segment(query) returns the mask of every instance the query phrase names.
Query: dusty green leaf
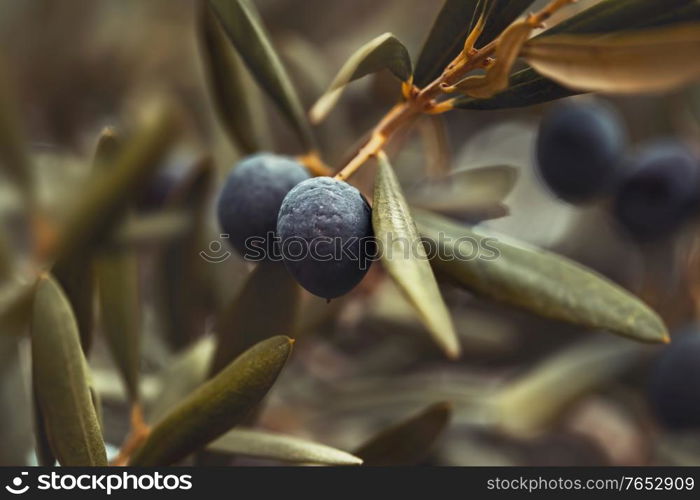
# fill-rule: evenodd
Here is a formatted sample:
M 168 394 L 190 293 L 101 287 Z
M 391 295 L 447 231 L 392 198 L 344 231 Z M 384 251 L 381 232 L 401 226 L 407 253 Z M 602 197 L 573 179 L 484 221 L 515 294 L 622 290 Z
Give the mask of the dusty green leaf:
M 210 373 L 215 374 L 252 345 L 275 335 L 290 333 L 294 327 L 300 303 L 300 288 L 281 262 L 261 262 L 249 276 L 248 280 L 231 305 L 224 310 L 217 319 L 214 328 L 218 341 Z
M 17 100 L 5 73 L 5 61 L 0 59 L 0 165 L 18 185 L 26 195 L 31 195 L 33 190 L 33 169 L 22 129 L 20 114 L 16 105 Z
M 576 401 L 581 397 L 594 390 L 600 388 L 632 366 L 634 362 L 639 361 L 645 348 L 637 344 L 609 338 L 597 338 L 581 342 L 560 352 L 545 360 L 520 377 L 508 383 L 494 394 L 490 404 L 495 414 L 495 424 L 505 431 L 515 435 L 529 435 L 545 429 Z
M 33 384 L 33 406 L 34 412 L 33 416 L 35 443 L 38 466 L 54 466 L 56 462 L 56 458 L 53 453 L 49 440 L 45 422 L 36 394 L 37 394 L 35 384 Z
M 435 341 L 450 358 L 458 358 L 460 351 L 460 347 L 449 312 L 442 298 L 419 235 L 398 181 L 385 155 L 379 155 L 379 169 L 376 177 L 373 202 L 372 219 L 375 236 L 380 248 L 382 263 L 388 273 L 416 310 Z
M 204 230 L 206 224 L 207 210 L 216 175 L 216 171 L 212 161 L 206 157 L 201 159 L 194 165 L 191 173 L 167 202 L 167 210 L 183 211 L 189 214 L 191 223 L 186 231 L 163 248 L 157 263 L 157 299 L 158 311 L 165 331 L 165 335 L 173 349 L 179 349 L 187 345 L 204 331 L 206 316 L 210 307 L 210 288 L 207 281 L 208 266 L 216 266 L 203 259 L 200 254 L 207 246 Z
M 251 125 L 253 120 L 245 84 L 242 78 L 243 67 L 211 9 L 205 2 L 201 2 L 198 18 L 198 31 L 201 51 L 211 95 L 219 118 L 230 138 L 243 152 L 249 154 L 261 149 L 257 138 Z
M 26 374 L 26 363 L 22 351 L 23 339 L 0 335 L 0 418 L 2 422 L 0 429 L 0 466 L 18 466 L 28 465 L 28 460 L 34 444 L 32 421 L 32 399 Z
M 302 463 L 339 466 L 344 465 L 362 465 L 362 459 L 341 450 L 293 436 L 282 435 L 258 430 L 241 428 L 232 430 L 211 443 L 208 447 L 210 451 L 292 463 Z
M 91 253 L 88 249 L 83 249 L 55 263 L 52 270 L 54 276 L 59 283 L 70 303 L 77 323 L 82 347 L 85 354 L 89 353 L 93 342 L 95 277 L 90 263 Z
M 339 99 L 346 85 L 355 80 L 384 69 L 388 70 L 402 82 L 409 82 L 412 76 L 412 65 L 409 53 L 402 43 L 391 33 L 384 33 L 359 48 L 346 62 L 339 71 L 325 93 L 319 98 L 310 111 L 310 117 L 313 123 L 319 123 L 327 116 Z
M 66 254 L 54 264 L 52 271 L 54 276 L 59 282 L 69 301 L 77 322 L 82 345 L 84 353 L 89 353 L 91 348 L 94 334 L 94 319 L 95 279 L 94 270 L 90 263 L 93 255 L 93 249 L 89 245 L 81 247 L 73 253 Z M 100 173 L 104 169 L 112 166 L 121 147 L 121 141 L 111 127 L 105 127 L 100 134 L 93 158 L 93 172 Z
M 450 403 L 442 402 L 430 406 L 418 414 L 383 431 L 369 440 L 355 451 L 355 455 L 361 458 L 366 466 L 389 466 L 418 465 L 428 454 L 431 448 L 448 425 L 452 414 L 452 407 Z
M 419 57 L 415 72 L 415 83 L 422 88 L 440 75 L 444 69 L 460 52 L 469 33 L 475 26 L 480 14 L 484 12 L 488 14 L 485 29 L 477 43 L 477 47 L 483 46 L 497 37 L 505 28 L 526 11 L 535 0 L 446 0 L 432 28 Z
M 151 114 L 141 130 L 126 144 L 113 165 L 107 172 L 96 172 L 92 181 L 86 187 L 59 235 L 59 239 L 54 255 L 60 260 L 81 249 L 95 244 L 111 231 L 124 215 L 128 206 L 142 190 L 149 179 L 161 164 L 161 160 L 175 137 L 176 127 L 176 120 L 173 114 L 168 108 L 160 107 Z
M 141 247 L 170 242 L 183 236 L 193 229 L 194 221 L 191 213 L 181 209 L 168 209 L 148 214 L 141 214 L 127 218 L 120 226 L 116 228 L 107 245 L 111 248 L 128 248 Z
M 667 28 L 621 33 L 603 36 L 595 35 L 556 35 L 530 41 L 523 47 L 522 56 L 536 71 L 558 83 L 574 90 L 623 94 L 657 93 L 672 90 L 700 79 L 700 65 L 695 55 L 700 53 L 700 24 L 684 25 Z
M 34 282 L 26 282 L 15 280 L 10 280 L 0 287 L 0 335 L 17 336 L 26 333 L 27 325 L 31 316 L 34 297 L 36 288 Z
M 541 34 L 538 38 L 564 33 L 571 34 L 609 33 L 615 31 L 644 28 L 679 22 L 690 22 L 694 20 L 686 15 L 692 12 L 699 13 L 697 0 L 665 0 L 661 2 L 657 0 L 604 0 L 567 19 Z
M 111 355 L 124 381 L 130 400 L 136 402 L 139 398 L 141 315 L 139 283 L 139 273 L 137 257 L 133 252 L 127 251 L 103 252 L 95 258 L 94 267 L 98 285 L 101 329 L 107 341 Z
M 32 321 L 32 368 L 37 398 L 52 451 L 62 466 L 102 466 L 107 465 L 104 443 L 90 392 L 86 362 L 80 344 L 76 321 L 67 299 L 57 283 L 52 278 L 42 277 L 39 282 L 34 303 Z
M 431 182 L 424 183 L 415 191 L 408 196 L 409 205 L 434 211 L 448 215 L 467 215 L 482 212 L 488 208 L 502 206 L 501 203 L 514 187 L 518 177 L 518 168 L 502 165 L 482 167 L 462 169 L 454 171 L 444 177 Z
M 15 258 L 14 251 L 11 247 L 9 240 L 5 232 L 0 229 L 0 286 L 13 275 L 15 264 Z
M 455 101 L 455 109 L 491 110 L 525 107 L 543 103 L 567 97 L 577 94 L 578 92 L 564 87 L 544 77 L 531 68 L 526 68 L 511 75 L 508 89 L 489 99 L 479 99 L 466 96 L 460 97 Z
M 258 83 L 268 94 L 280 109 L 299 137 L 304 147 L 308 150 L 314 149 L 315 142 L 301 102 L 279 57 L 272 45 L 270 39 L 254 6 L 249 0 L 208 0 L 217 16 L 225 32 Z
M 259 343 L 249 349 L 232 362 L 211 380 L 202 385 L 166 416 L 155 426 L 144 444 L 132 458 L 130 465 L 143 466 L 169 465 L 204 447 L 209 443 L 222 435 L 241 422 L 259 403 L 274 383 L 291 352 L 293 340 L 284 336 L 277 336 Z
M 579 264 L 550 252 L 516 243 L 506 237 L 459 225 L 434 214 L 421 211 L 414 214 L 421 233 L 435 248 L 432 264 L 435 269 L 465 287 L 483 296 L 521 308 L 542 316 L 596 329 L 604 329 L 642 342 L 664 342 L 668 340 L 667 331 L 659 316 L 639 299 L 606 278 Z M 475 244 L 479 246 L 479 256 L 474 255 Z

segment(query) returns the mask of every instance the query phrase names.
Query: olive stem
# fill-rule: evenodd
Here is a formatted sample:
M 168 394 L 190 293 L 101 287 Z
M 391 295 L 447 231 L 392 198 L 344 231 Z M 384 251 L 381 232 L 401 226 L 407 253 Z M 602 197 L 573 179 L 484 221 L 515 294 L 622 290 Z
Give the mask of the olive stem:
M 117 457 L 109 464 L 113 466 L 127 466 L 132 454 L 140 448 L 150 434 L 150 427 L 146 424 L 140 403 L 134 402 L 131 409 L 131 432 L 124 442 Z
M 391 139 L 395 132 L 413 124 L 418 118 L 425 114 L 435 115 L 443 113 L 453 109 L 454 99 L 442 102 L 435 101 L 440 97 L 445 94 L 443 88 L 452 86 L 464 78 L 468 73 L 485 65 L 494 53 L 501 39 L 502 33 L 498 37 L 480 49 L 472 49 L 468 55 L 462 52 L 448 65 L 439 77 L 422 89 L 409 93 L 408 99 L 393 107 L 372 130 L 369 140 L 343 168 L 336 174 L 335 179 L 346 181 L 365 164 L 368 159 L 376 155 Z M 558 10 L 578 0 L 553 0 L 538 12 L 528 16 L 526 21 L 534 27 L 539 27 Z

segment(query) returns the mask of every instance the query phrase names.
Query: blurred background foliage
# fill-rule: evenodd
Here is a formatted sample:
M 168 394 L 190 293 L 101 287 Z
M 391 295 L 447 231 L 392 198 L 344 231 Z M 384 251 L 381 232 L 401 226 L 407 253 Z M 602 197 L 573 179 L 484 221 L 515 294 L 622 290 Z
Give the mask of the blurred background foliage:
M 154 421 L 208 377 L 214 349 L 213 334 L 237 328 L 254 333 L 275 328 L 298 339 L 284 372 L 257 413 L 257 427 L 312 440 L 369 457 L 380 448 L 378 463 L 392 454 L 381 450 L 382 440 L 359 447 L 382 429 L 416 439 L 413 456 L 399 450 L 396 460 L 441 465 L 575 465 L 700 464 L 697 434 L 664 429 L 656 421 L 647 399 L 651 365 L 664 347 L 644 345 L 538 317 L 477 298 L 463 290 L 440 282 L 464 352 L 460 361 L 447 361 L 431 342 L 405 300 L 377 265 L 353 294 L 328 304 L 307 294 L 298 296 L 298 310 L 289 310 L 288 292 L 275 269 L 253 271 L 224 245 L 212 211 L 216 187 L 243 152 L 232 146 L 218 120 L 206 84 L 195 28 L 196 2 L 189 0 L 0 0 L 0 58 L 33 160 L 39 196 L 55 220 L 68 218 L 70 202 L 88 185 L 98 133 L 107 125 L 126 138 L 135 128 L 148 102 L 164 95 L 178 104 L 184 128 L 132 212 L 134 224 L 122 223 L 92 267 L 84 260 L 64 264 L 66 280 L 85 293 L 97 282 L 104 302 L 137 289 L 139 300 L 119 317 L 106 323 L 92 292 L 75 311 L 79 323 L 97 318 L 89 356 L 93 386 L 101 402 L 104 437 L 111 457 L 129 432 L 129 399 L 139 395 L 149 421 Z M 603 207 L 574 208 L 554 199 L 539 182 L 532 169 L 534 136 L 545 105 L 501 111 L 456 111 L 422 125 L 394 141 L 388 150 L 406 193 L 425 200 L 425 178 L 482 166 L 505 165 L 504 170 L 470 178 L 445 210 L 454 214 L 463 211 L 494 229 L 565 255 L 602 273 L 643 298 L 662 317 L 672 332 L 696 322 L 693 285 L 698 278 L 696 267 L 688 266 L 692 230 L 671 240 L 643 249 L 621 237 Z M 307 110 L 351 52 L 375 36 L 390 30 L 416 55 L 441 4 L 419 0 L 255 0 Z M 36 463 L 28 339 L 0 334 L 0 464 Z M 317 130 L 324 159 L 335 168 L 343 164 L 364 135 L 397 99 L 400 83 L 382 73 L 349 85 L 334 113 Z M 700 87 L 657 96 L 610 99 L 622 111 L 634 143 L 669 134 L 680 135 L 700 150 Z M 264 149 L 286 154 L 302 153 L 296 138 L 252 82 L 246 81 L 253 130 Z M 126 318 L 139 324 L 120 327 L 139 331 L 140 355 L 136 361 L 123 351 L 120 368 L 137 362 L 141 376 L 124 385 L 108 351 L 115 334 L 110 328 Z M 22 198 L 5 177 L 0 184 L 0 214 L 6 232 L 25 255 L 29 253 Z M 211 447 L 226 463 L 255 464 L 275 461 L 245 458 L 234 452 L 247 435 Z M 370 198 L 374 165 L 370 164 L 352 180 Z M 200 259 L 199 252 L 228 257 L 218 264 Z M 389 427 L 423 411 L 408 428 Z M 580 0 L 566 15 L 596 2 Z M 250 346 L 229 345 L 232 353 Z M 71 286 L 56 272 L 68 294 Z M 182 212 L 195 221 L 183 224 Z M 1 329 L 13 328 L 6 317 Z M 30 266 L 25 257 L 16 266 Z

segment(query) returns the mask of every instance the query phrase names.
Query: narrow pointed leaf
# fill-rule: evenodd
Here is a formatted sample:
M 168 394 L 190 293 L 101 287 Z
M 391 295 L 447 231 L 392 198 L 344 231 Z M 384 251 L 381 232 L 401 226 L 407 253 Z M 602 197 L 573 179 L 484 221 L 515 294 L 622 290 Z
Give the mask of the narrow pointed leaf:
M 345 465 L 359 465 L 363 462 L 360 458 L 338 449 L 296 437 L 277 434 L 257 430 L 240 428 L 232 430 L 207 446 L 210 451 L 292 463 L 301 463 L 338 466 Z
M 612 379 L 631 367 L 634 362 L 640 360 L 644 349 L 640 345 L 609 338 L 598 338 L 582 342 L 553 355 L 517 379 L 507 384 L 493 396 L 493 407 L 497 413 L 497 424 L 502 430 L 517 435 L 528 435 L 543 430 L 555 420 L 579 398 L 596 389 L 603 387 Z
M 462 49 L 469 32 L 474 28 L 481 12 L 488 14 L 484 31 L 477 42 L 477 48 L 486 44 L 494 39 L 509 25 L 529 8 L 535 0 L 446 0 L 432 28 L 419 57 L 415 73 L 415 81 L 418 86 L 423 87 L 439 76 L 447 65 L 455 58 Z
M 132 458 L 131 465 L 142 466 L 169 465 L 204 447 L 209 443 L 222 435 L 241 422 L 259 403 L 274 383 L 291 352 L 292 340 L 283 336 L 277 336 L 257 344 L 245 352 L 225 368 L 215 377 L 198 388 L 177 407 L 169 413 L 153 429 L 143 446 Z
M 69 301 L 77 322 L 82 346 L 85 353 L 89 353 L 93 342 L 95 289 L 95 278 L 94 269 L 90 264 L 94 249 L 88 245 L 84 245 L 74 252 L 66 254 L 54 264 L 52 271 L 54 276 L 59 282 Z M 93 160 L 93 173 L 99 173 L 103 168 L 112 167 L 121 146 L 121 142 L 112 128 L 103 129 L 98 139 Z
M 503 201 L 514 188 L 518 178 L 518 168 L 506 165 L 489 166 L 456 170 L 450 173 L 443 179 L 427 183 L 410 195 L 409 200 L 411 205 L 438 211 L 463 210 Z
M 694 22 L 700 20 L 700 4 L 692 0 L 671 0 L 660 2 L 656 0 L 604 0 L 545 31 L 532 40 L 539 40 L 553 35 L 564 34 L 609 33 L 619 31 L 641 29 L 678 23 Z M 561 85 L 541 75 L 531 68 L 527 68 L 512 75 L 508 90 L 488 99 L 481 100 L 468 97 L 457 98 L 455 108 L 485 110 L 524 107 L 543 103 L 577 94 L 579 92 Z
M 101 326 L 113 359 L 122 378 L 131 401 L 138 401 L 139 395 L 141 317 L 139 294 L 138 267 L 136 255 L 129 251 L 104 252 L 96 257 L 94 266 L 98 284 Z
M 433 211 L 451 218 L 467 222 L 474 223 L 506 216 L 509 212 L 508 207 L 504 204 L 504 200 L 514 187 L 518 176 L 518 170 L 514 167 L 503 165 L 458 170 L 432 182 L 426 182 L 408 196 L 408 201 L 411 206 Z
M 260 149 L 258 139 L 251 124 L 253 120 L 245 84 L 242 77 L 243 67 L 210 7 L 207 3 L 202 1 L 198 15 L 198 31 L 200 43 L 200 48 L 211 94 L 220 120 L 231 140 L 244 152 L 249 154 Z
M 32 307 L 36 288 L 33 282 L 26 283 L 12 280 L 0 287 L 0 324 L 2 328 L 0 331 L 0 335 L 12 335 L 17 336 L 26 333 L 28 323 L 32 313 Z
M 686 16 L 690 13 L 698 11 L 696 0 L 665 0 L 661 3 L 657 0 L 604 0 L 567 19 L 542 33 L 538 38 L 542 38 L 562 33 L 571 34 L 609 33 L 614 31 L 631 30 L 680 22 L 690 22 L 695 20 Z
M 387 466 L 416 465 L 427 456 L 431 448 L 448 425 L 452 414 L 452 408 L 450 404 L 445 402 L 432 405 L 418 414 L 383 431 L 369 440 L 354 452 L 364 461 L 364 465 L 373 466 Z
M 280 59 L 272 44 L 255 7 L 249 0 L 208 0 L 225 32 L 258 83 L 274 101 L 299 137 L 304 147 L 308 150 L 314 149 L 314 139 L 300 100 Z
M 311 110 L 310 115 L 312 122 L 319 123 L 328 115 L 342 94 L 345 85 L 364 76 L 386 69 L 403 82 L 408 82 L 412 76 L 412 64 L 407 50 L 401 42 L 389 32 L 375 38 L 358 49 L 347 61 L 340 70 L 325 93 L 321 96 Z
M 161 107 L 155 111 L 139 133 L 125 146 L 109 172 L 96 174 L 90 185 L 85 188 L 72 213 L 62 229 L 57 246 L 53 253 L 60 259 L 78 250 L 101 240 L 118 222 L 123 216 L 129 204 L 141 191 L 149 179 L 161 164 L 161 160 L 173 139 L 176 131 L 176 119 L 167 108 Z
M 16 105 L 16 99 L 6 76 L 4 60 L 0 60 L 0 167 L 8 173 L 26 195 L 31 195 L 33 188 L 33 171 L 30 158 L 21 127 L 21 122 Z
M 157 278 L 158 307 L 167 340 L 174 349 L 179 349 L 189 344 L 204 332 L 206 318 L 209 308 L 209 287 L 207 281 L 207 267 L 215 265 L 204 260 L 200 253 L 206 246 L 204 231 L 209 203 L 216 172 L 212 161 L 206 157 L 199 160 L 193 167 L 191 173 L 167 203 L 168 210 L 188 211 L 192 221 L 187 230 L 164 247 L 158 261 Z
M 526 68 L 511 75 L 508 89 L 488 99 L 479 99 L 467 96 L 458 97 L 453 106 L 459 109 L 490 110 L 527 107 L 571 96 L 579 93 L 573 90 L 562 86 L 544 77 L 531 68 Z
M 108 244 L 109 248 L 129 248 L 140 247 L 171 242 L 183 236 L 193 229 L 194 217 L 185 210 L 171 209 L 149 214 L 144 214 L 128 218 L 115 230 Z
M 424 248 L 407 204 L 392 168 L 384 154 L 379 156 L 379 170 L 377 174 L 373 202 L 372 219 L 375 236 L 380 247 L 383 266 L 419 314 L 423 322 L 437 343 L 451 359 L 459 357 L 460 347 L 449 312 L 442 298 Z
M 68 301 L 58 285 L 53 279 L 44 277 L 39 282 L 34 303 L 32 323 L 32 356 L 34 383 L 37 398 L 52 451 L 62 466 L 107 466 L 104 443 L 90 392 L 86 362 L 81 348 L 76 322 Z
M 4 284 L 12 275 L 14 271 L 15 261 L 15 255 L 5 232 L 0 229 L 0 285 Z
M 263 340 L 276 335 L 291 333 L 297 316 L 301 296 L 299 287 L 281 262 L 261 262 L 249 276 L 248 280 L 231 305 L 220 314 L 214 327 L 218 341 L 212 364 L 211 374 L 215 374 L 248 348 Z
M 430 240 L 438 251 L 431 263 L 437 271 L 480 295 L 521 308 L 542 316 L 596 329 L 604 329 L 643 342 L 666 342 L 669 334 L 659 316 L 639 299 L 601 275 L 570 260 L 552 253 L 516 243 L 503 236 L 459 225 L 429 212 L 416 212 L 415 216 L 422 235 Z M 469 254 L 465 255 L 460 243 L 464 241 L 468 241 Z M 475 258 L 472 251 L 476 243 L 481 250 L 480 255 Z
M 602 37 L 591 35 L 557 35 L 530 41 L 523 49 L 522 55 L 531 66 L 541 74 L 560 84 L 575 90 L 624 94 L 657 93 L 672 90 L 700 79 L 700 64 L 696 56 L 700 51 L 700 24 L 676 26 L 669 28 L 611 35 Z

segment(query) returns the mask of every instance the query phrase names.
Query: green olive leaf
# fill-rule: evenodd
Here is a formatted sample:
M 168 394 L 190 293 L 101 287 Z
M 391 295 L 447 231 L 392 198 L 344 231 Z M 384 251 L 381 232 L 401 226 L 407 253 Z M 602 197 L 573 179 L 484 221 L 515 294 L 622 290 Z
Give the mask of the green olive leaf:
M 386 429 L 370 439 L 355 451 L 355 455 L 361 458 L 366 466 L 391 466 L 418 465 L 428 454 L 431 448 L 448 425 L 452 414 L 452 407 L 450 403 L 443 402 L 432 405 L 406 420 Z
M 315 142 L 301 102 L 281 61 L 271 42 L 258 13 L 250 0 L 209 0 L 210 5 L 217 16 L 226 34 L 260 86 L 264 89 L 276 104 L 293 128 L 307 150 L 315 150 Z
M 243 67 L 210 7 L 207 3 L 201 2 L 198 17 L 198 30 L 201 54 L 207 76 L 210 91 L 219 118 L 221 122 L 233 143 L 244 153 L 249 154 L 261 149 L 258 139 L 251 124 L 253 120 L 245 84 L 242 78 Z
M 576 95 L 578 92 L 562 86 L 544 77 L 531 68 L 526 68 L 511 75 L 508 89 L 488 99 L 479 99 L 466 96 L 457 98 L 454 104 L 455 108 L 478 110 L 491 110 L 526 107 Z
M 222 312 L 217 319 L 214 328 L 218 341 L 212 364 L 211 373 L 215 374 L 248 348 L 266 338 L 290 332 L 294 326 L 299 308 L 301 294 L 299 287 L 281 262 L 261 262 L 251 274 L 240 292 L 231 305 Z
M 136 134 L 132 141 L 126 144 L 111 168 L 105 172 L 95 172 L 94 178 L 86 187 L 60 233 L 54 256 L 59 261 L 82 249 L 102 240 L 117 224 L 123 217 L 129 205 L 146 185 L 148 180 L 161 165 L 161 160 L 175 136 L 177 121 L 169 108 L 161 107 L 149 116 L 140 133 Z
M 501 204 L 515 186 L 518 176 L 518 169 L 514 167 L 505 165 L 496 165 L 455 170 L 442 178 L 422 183 L 420 187 L 408 195 L 409 205 L 449 215 L 456 214 L 468 214 Z
M 604 385 L 628 369 L 636 362 L 640 360 L 645 351 L 645 346 L 606 337 L 586 340 L 555 354 L 542 362 L 520 377 L 506 384 L 493 395 L 489 405 L 494 413 L 495 425 L 504 431 L 517 436 L 528 436 L 548 428 L 571 404 L 588 393 Z
M 682 22 L 691 22 L 700 20 L 700 4 L 692 0 L 672 0 L 661 2 L 657 0 L 604 0 L 547 30 L 533 39 L 538 40 L 551 36 L 565 33 L 570 34 L 608 33 L 617 31 L 647 28 Z M 476 99 L 466 96 L 458 98 L 454 104 L 455 108 L 464 109 L 486 110 L 524 107 L 543 103 L 575 95 L 581 92 L 564 87 L 541 75 L 531 68 L 526 68 L 511 75 L 509 89 L 489 99 Z
M 33 382 L 33 388 L 34 430 L 37 461 L 40 466 L 54 466 L 56 462 L 56 458 L 51 448 L 46 427 L 45 422 L 37 397 L 36 384 Z
M 13 274 L 16 264 L 14 251 L 4 230 L 0 230 L 0 285 L 4 284 Z
M 94 267 L 98 285 L 101 327 L 113 359 L 124 381 L 128 396 L 132 402 L 139 400 L 140 349 L 141 324 L 141 316 L 138 263 L 136 254 L 129 251 L 104 252 L 94 258 Z
M 71 253 L 66 254 L 54 264 L 52 271 L 53 275 L 57 279 L 68 299 L 77 321 L 83 352 L 89 353 L 93 340 L 94 318 L 95 278 L 94 269 L 90 264 L 93 254 L 93 249 L 89 246 L 84 246 Z M 98 173 L 106 167 L 112 167 L 121 146 L 121 142 L 112 128 L 106 127 L 100 134 L 93 159 L 93 170 Z
M 95 276 L 90 264 L 91 252 L 86 249 L 77 252 L 55 263 L 52 270 L 54 276 L 59 283 L 70 303 L 77 322 L 82 348 L 85 353 L 89 353 L 93 342 Z
M 435 341 L 451 359 L 459 357 L 460 347 L 448 309 L 443 300 L 424 248 L 407 204 L 392 168 L 384 154 L 379 155 L 379 169 L 376 177 L 373 202 L 372 219 L 375 236 L 379 245 L 383 266 L 416 310 Z
M 146 247 L 164 243 L 169 243 L 189 233 L 194 227 L 194 217 L 188 211 L 181 209 L 165 209 L 154 213 L 140 214 L 127 218 L 116 228 L 107 244 L 109 248 L 117 249 Z
M 575 324 L 589 328 L 602 329 L 643 342 L 668 342 L 668 333 L 659 316 L 639 299 L 606 278 L 570 260 L 552 253 L 511 241 L 506 237 L 459 225 L 434 214 L 421 211 L 414 214 L 420 231 L 436 248 L 432 264 L 437 271 L 480 295 L 521 308 L 542 316 Z M 465 255 L 462 245 L 465 241 L 470 255 Z M 480 254 L 475 256 L 473 252 L 476 244 Z
M 23 134 L 20 115 L 16 105 L 16 100 L 10 84 L 5 73 L 5 61 L 0 59 L 0 165 L 18 185 L 25 195 L 31 195 L 34 188 L 33 169 L 31 160 Z
M 216 174 L 216 170 L 212 161 L 207 156 L 197 161 L 188 177 L 168 201 L 166 206 L 167 210 L 185 211 L 192 221 L 187 230 L 164 247 L 157 264 L 157 299 L 158 311 L 165 330 L 165 335 L 173 349 L 179 349 L 187 345 L 204 331 L 206 317 L 209 307 L 209 286 L 207 280 L 207 266 L 213 265 L 202 258 L 200 252 L 206 248 L 204 229 L 206 224 L 207 210 Z
M 13 279 L 0 286 L 0 335 L 14 336 L 18 336 L 26 333 L 28 323 L 32 313 L 32 308 L 36 287 L 34 282 L 26 282 Z
M 258 430 L 241 428 L 230 431 L 208 445 L 208 450 L 223 453 L 285 462 L 340 466 L 345 465 L 359 465 L 363 463 L 362 459 L 341 450 L 293 436 L 280 435 Z
M 179 405 L 169 413 L 154 427 L 147 440 L 132 458 L 130 465 L 142 466 L 168 465 L 178 461 L 192 453 L 199 450 L 237 425 L 257 406 L 272 386 L 290 355 L 293 341 L 286 336 L 277 336 L 259 343 L 249 349 L 223 369 L 220 373 L 197 389 Z
M 535 0 L 446 0 L 429 34 L 418 59 L 415 72 L 415 81 L 418 86 L 424 87 L 439 76 L 447 65 L 459 54 L 469 33 L 475 27 L 480 15 L 484 14 L 486 18 L 485 28 L 477 43 L 477 48 L 483 46 L 497 37 L 503 30 L 528 9 Z
M 604 35 L 555 35 L 527 42 L 521 52 L 522 57 L 539 73 L 564 86 L 580 91 L 601 92 L 613 94 L 635 94 L 667 92 L 700 80 L 700 65 L 695 55 L 700 52 L 700 24 L 683 24 L 670 27 Z
M 76 321 L 66 297 L 55 280 L 49 277 L 42 277 L 39 282 L 34 303 L 31 328 L 32 342 L 32 368 L 37 400 L 40 408 L 51 449 L 62 466 L 107 466 L 105 449 L 99 423 L 91 396 L 86 362 L 80 343 Z
M 27 382 L 25 360 L 21 350 L 23 339 L 15 337 L 0 336 L 0 413 L 3 422 L 0 428 L 0 440 L 3 444 L 0 448 L 0 466 L 14 466 L 27 465 L 34 443 L 32 423 L 32 397 Z
M 312 108 L 309 114 L 313 123 L 320 123 L 333 108 L 339 99 L 345 87 L 348 83 L 384 69 L 388 70 L 402 82 L 410 82 L 412 75 L 412 65 L 409 53 L 403 44 L 392 33 L 385 33 L 370 41 L 355 51 L 338 72 L 327 90 L 317 101 Z

